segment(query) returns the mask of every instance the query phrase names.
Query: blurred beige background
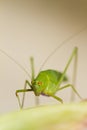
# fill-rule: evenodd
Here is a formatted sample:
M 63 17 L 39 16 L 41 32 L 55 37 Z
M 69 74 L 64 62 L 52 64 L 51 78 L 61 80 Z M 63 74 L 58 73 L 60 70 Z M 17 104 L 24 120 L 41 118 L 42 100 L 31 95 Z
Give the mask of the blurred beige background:
M 0 0 L 0 49 L 4 50 L 6 52 L 16 60 L 27 69 L 27 70 L 30 74 L 30 70 L 29 57 L 32 56 L 35 58 L 35 66 L 36 74 L 37 74 L 42 64 L 49 54 L 59 45 L 66 39 L 77 32 L 79 32 L 82 28 L 87 27 L 87 1 L 85 0 Z M 84 31 L 77 36 L 72 39 L 66 44 L 56 51 L 54 55 L 48 60 L 43 68 L 44 69 L 48 69 L 50 68 L 59 70 L 63 70 L 67 62 L 68 58 L 73 50 L 73 49 L 76 45 L 79 49 L 78 65 L 77 82 L 76 86 L 79 92 L 82 97 L 87 98 L 87 29 L 84 30 Z M 28 79 L 27 75 L 13 62 L 7 57 L 1 53 L 0 54 L 0 113 L 8 112 L 10 111 L 17 110 L 19 107 L 15 94 L 15 90 L 23 88 L 24 83 L 25 79 Z M 34 106 L 35 102 L 34 101 L 35 98 L 33 93 L 27 93 L 25 104 L 26 107 L 33 106 Z M 66 89 L 58 93 L 57 95 L 64 99 L 65 102 L 68 102 L 70 98 L 70 89 Z M 52 104 L 59 103 L 54 99 L 42 96 L 40 96 L 40 104 Z M 69 82 L 71 82 L 72 77 L 72 73 L 73 65 L 72 63 L 67 73 L 69 77 Z M 79 100 L 77 96 L 76 97 L 76 101 L 78 101 Z

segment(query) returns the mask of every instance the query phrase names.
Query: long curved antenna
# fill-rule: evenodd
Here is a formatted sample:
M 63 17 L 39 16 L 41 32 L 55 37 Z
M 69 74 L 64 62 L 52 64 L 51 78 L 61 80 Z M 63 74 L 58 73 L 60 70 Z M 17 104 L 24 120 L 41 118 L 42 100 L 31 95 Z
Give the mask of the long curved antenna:
M 40 68 L 39 71 L 40 72 L 43 67 L 50 57 L 60 48 L 66 43 L 67 45 L 68 41 L 69 41 L 73 39 L 75 37 L 79 35 L 79 34 L 87 29 L 87 26 L 86 26 L 80 30 L 72 35 L 66 39 L 61 43 L 59 43 L 61 44 L 57 46 L 50 54 L 49 56 L 48 54 L 48 56 L 43 63 Z
M 29 77 L 30 78 L 32 77 L 30 75 L 24 67 L 12 57 L 4 51 L 1 49 L 0 48 L 0 52 L 7 56 L 7 57 L 19 66 Z

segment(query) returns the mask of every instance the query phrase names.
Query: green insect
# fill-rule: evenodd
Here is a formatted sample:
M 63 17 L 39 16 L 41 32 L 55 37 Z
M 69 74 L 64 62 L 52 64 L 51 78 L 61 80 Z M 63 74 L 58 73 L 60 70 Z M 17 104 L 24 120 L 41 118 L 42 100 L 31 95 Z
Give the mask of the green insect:
M 28 92 L 33 91 L 35 95 L 35 96 L 46 95 L 44 96 L 49 96 L 54 98 L 60 102 L 63 103 L 63 100 L 59 97 L 55 95 L 56 93 L 57 92 L 61 90 L 66 88 L 71 87 L 73 90 L 81 100 L 82 98 L 79 94 L 75 88 L 72 84 L 67 84 L 63 86 L 61 86 L 61 83 L 67 81 L 68 79 L 66 75 L 65 75 L 68 68 L 71 62 L 74 57 L 76 58 L 77 56 L 78 49 L 76 46 L 73 50 L 73 51 L 69 59 L 63 72 L 62 72 L 55 70 L 50 69 L 41 71 L 39 73 L 35 78 L 34 73 L 34 61 L 32 57 L 30 58 L 32 70 L 32 76 L 31 83 L 27 80 L 26 79 L 24 89 L 18 90 L 16 90 L 16 95 L 18 99 L 20 107 L 21 108 L 23 108 L 24 100 L 23 98 L 22 103 L 21 105 L 18 93 L 24 92 Z M 27 84 L 30 88 L 28 89 L 26 89 Z
M 60 97 L 56 96 L 56 94 L 57 92 L 66 88 L 71 87 L 72 89 L 81 100 L 82 98 L 75 88 L 74 86 L 74 82 L 73 84 L 70 84 L 70 83 L 63 86 L 61 86 L 62 83 L 68 80 L 67 75 L 66 77 L 66 73 L 70 64 L 73 59 L 75 59 L 74 72 L 74 81 L 75 79 L 75 75 L 76 69 L 75 71 L 77 60 L 78 49 L 76 46 L 73 50 L 73 51 L 65 67 L 63 72 L 62 72 L 55 70 L 51 69 L 40 71 L 37 76 L 35 76 L 34 69 L 34 60 L 31 56 L 30 60 L 31 66 L 31 76 L 32 74 L 31 78 L 31 82 L 27 80 L 25 82 L 24 89 L 18 90 L 16 90 L 16 96 L 17 96 L 20 108 L 23 108 L 24 104 L 25 91 L 26 92 L 31 92 L 33 91 L 36 97 L 37 96 L 44 95 L 49 97 L 49 96 L 53 98 L 62 103 L 63 103 L 63 101 Z M 72 36 L 67 39 L 50 54 L 45 61 L 42 66 L 42 68 L 44 64 L 53 53 L 65 43 L 70 40 L 74 37 L 78 35 L 79 33 L 83 31 L 84 30 L 80 30 L 80 31 L 76 33 Z M 20 67 L 29 75 L 28 73 L 23 66 L 22 66 L 15 60 L 5 52 L 4 51 L 0 49 L 0 51 L 6 55 Z M 19 93 L 23 93 L 23 98 L 21 103 L 19 96 Z M 29 88 L 29 89 L 26 88 L 28 84 Z

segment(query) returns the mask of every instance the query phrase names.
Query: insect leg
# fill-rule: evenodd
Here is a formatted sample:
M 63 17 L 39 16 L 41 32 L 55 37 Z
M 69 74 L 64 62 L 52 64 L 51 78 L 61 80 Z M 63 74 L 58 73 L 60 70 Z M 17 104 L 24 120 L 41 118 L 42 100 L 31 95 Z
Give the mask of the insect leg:
M 31 70 L 31 77 L 32 75 L 31 80 L 33 81 L 35 77 L 35 73 L 34 66 L 34 61 L 33 57 L 30 57 Z
M 31 87 L 31 89 L 26 89 L 27 85 L 31 86 L 30 85 L 30 84 L 28 80 L 25 81 L 24 89 L 16 90 L 16 94 L 20 108 L 23 108 L 24 104 L 25 92 L 32 91 L 33 91 Z M 18 93 L 20 93 L 23 92 L 22 104 L 20 101 L 20 99 Z
M 60 102 L 63 103 L 63 100 L 60 98 L 54 95 L 49 95 L 54 98 Z
M 72 79 L 72 84 L 75 88 L 76 85 L 76 81 L 77 73 L 77 68 L 78 56 L 78 47 L 77 49 L 74 60 L 73 72 Z M 70 101 L 74 101 L 75 97 L 74 91 L 71 91 L 71 96 Z
M 75 47 L 68 61 L 68 63 L 67 63 L 65 68 L 60 79 L 58 83 L 58 85 L 59 87 L 62 82 L 68 68 L 74 56 L 76 55 L 77 51 L 77 47 Z M 58 89 L 59 89 L 59 88 L 58 87 Z
M 71 87 L 76 94 L 80 99 L 83 99 L 80 95 L 72 84 L 68 84 L 62 87 L 60 87 L 58 91 L 66 88 Z
M 30 57 L 31 70 L 31 80 L 33 81 L 35 78 L 35 70 L 34 67 L 35 69 L 34 64 L 34 58 L 32 57 Z M 39 100 L 38 96 L 35 96 L 35 104 L 36 106 L 39 105 Z
M 76 71 L 76 68 L 78 68 L 76 66 L 77 65 L 77 51 L 78 51 L 78 48 L 77 47 L 75 47 L 68 61 L 68 63 L 67 63 L 65 68 L 59 81 L 59 79 L 58 86 L 60 86 L 61 83 L 61 84 L 65 75 L 67 70 L 72 60 L 75 57 L 75 65 L 74 65 L 74 71 Z M 76 72 L 74 72 L 73 76 L 74 78 L 73 78 L 73 85 L 72 85 L 73 87 L 72 88 L 73 88 L 73 90 L 75 90 L 76 93 L 76 90 L 74 86 L 75 85 Z M 72 98 L 74 98 L 73 94 L 72 94 Z M 59 91 L 59 87 L 57 89 Z M 76 68 L 75 67 L 76 67 Z M 75 76 L 75 77 L 74 76 Z M 80 96 L 80 95 L 79 96 Z

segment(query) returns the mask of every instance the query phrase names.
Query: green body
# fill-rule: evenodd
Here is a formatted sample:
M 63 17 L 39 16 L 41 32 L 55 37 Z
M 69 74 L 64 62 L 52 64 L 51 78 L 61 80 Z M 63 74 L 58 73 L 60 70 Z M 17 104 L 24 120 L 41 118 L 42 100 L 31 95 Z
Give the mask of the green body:
M 58 90 L 60 86 L 59 86 L 58 82 L 59 84 L 58 80 L 59 81 L 62 75 L 62 73 L 55 70 L 54 70 L 48 69 L 50 70 L 45 70 L 40 72 L 37 76 L 32 83 L 32 89 L 33 89 L 36 96 L 39 96 L 40 94 L 50 96 L 50 95 L 54 95 Z M 63 81 L 67 81 L 67 77 L 64 76 Z

